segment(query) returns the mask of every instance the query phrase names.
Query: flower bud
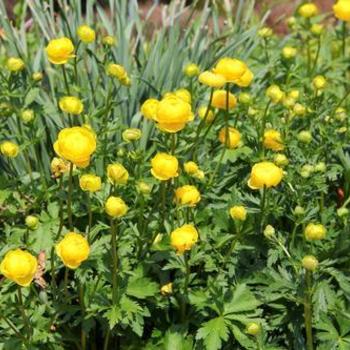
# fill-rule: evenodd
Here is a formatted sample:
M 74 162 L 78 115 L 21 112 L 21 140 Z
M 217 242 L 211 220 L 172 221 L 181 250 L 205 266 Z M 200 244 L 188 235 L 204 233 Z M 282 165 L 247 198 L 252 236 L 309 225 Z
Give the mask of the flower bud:
M 25 223 L 28 228 L 32 230 L 34 230 L 38 227 L 39 221 L 39 220 L 36 216 L 30 215 L 28 215 L 25 219 Z
M 297 137 L 300 142 L 307 143 L 307 144 L 311 142 L 312 140 L 312 134 L 308 131 L 304 131 L 306 130 L 299 132 L 298 136 Z
M 267 225 L 264 230 L 263 235 L 264 233 L 265 238 L 270 239 L 275 235 L 275 230 L 273 226 L 271 225 Z
M 311 271 L 312 272 L 316 270 L 318 266 L 319 263 L 315 256 L 310 255 L 306 255 L 302 260 L 302 265 L 307 271 Z
M 34 72 L 32 75 L 32 79 L 35 81 L 41 81 L 43 79 L 43 75 L 42 72 Z
M 16 144 L 10 141 L 5 141 L 0 144 L 0 153 L 7 157 L 12 158 L 16 157 L 18 155 L 19 151 L 19 146 Z
M 259 335 L 261 331 L 261 327 L 258 323 L 254 322 L 251 322 L 247 324 L 246 329 L 246 333 L 250 335 L 255 336 Z
M 166 284 L 161 287 L 160 292 L 163 296 L 167 296 L 171 294 L 172 294 L 173 290 L 173 284 L 170 282 Z
M 313 79 L 312 83 L 315 90 L 320 90 L 324 89 L 327 83 L 327 82 L 324 76 L 318 75 Z
M 293 47 L 287 46 L 282 49 L 282 56 L 287 60 L 295 58 L 295 57 L 297 54 L 297 49 Z
M 266 96 L 270 98 L 272 102 L 276 104 L 280 102 L 284 97 L 285 96 L 283 91 L 276 85 L 272 85 L 266 89 Z
M 305 238 L 308 240 L 321 240 L 325 238 L 327 233 L 327 231 L 325 227 L 321 224 L 319 224 L 309 223 L 306 227 L 304 231 Z
M 184 74 L 188 77 L 194 77 L 199 75 L 200 74 L 200 70 L 199 66 L 193 63 L 189 63 L 189 64 L 185 66 L 184 70 Z
M 21 71 L 25 68 L 25 65 L 22 59 L 14 57 L 11 57 L 7 60 L 6 65 L 7 69 L 11 72 L 15 73 Z
M 142 134 L 141 130 L 137 128 L 130 128 L 125 130 L 124 130 L 122 134 L 122 137 L 125 142 L 130 142 L 139 140 L 141 138 Z
M 117 43 L 117 41 L 115 37 L 107 35 L 108 36 L 104 36 L 102 40 L 102 43 L 107 46 L 115 46 Z
M 293 16 L 292 16 L 287 19 L 287 23 L 288 27 L 293 28 L 294 28 L 297 22 L 297 19 Z
M 79 182 L 80 187 L 83 191 L 92 192 L 90 193 L 98 191 L 101 189 L 101 179 L 100 177 L 93 174 L 85 174 L 80 177 Z
M 137 181 L 137 190 L 141 193 L 145 195 L 146 195 L 150 194 L 152 190 L 152 186 L 143 181 L 139 181 L 138 183 Z
M 129 178 L 129 174 L 127 170 L 122 164 L 118 163 L 113 163 L 115 164 L 109 164 L 107 167 L 107 174 L 109 181 L 113 184 L 125 185 L 127 182 Z
M 31 109 L 26 109 L 21 112 L 21 118 L 24 123 L 29 123 L 34 120 L 35 116 L 34 111 Z
M 344 217 L 348 216 L 349 212 L 350 211 L 346 208 L 344 207 L 340 207 L 342 208 L 337 209 L 337 216 L 340 217 Z
M 245 105 L 248 105 L 252 103 L 252 96 L 248 93 L 241 92 L 239 96 L 239 102 Z
M 323 33 L 324 29 L 324 26 L 322 24 L 316 23 L 312 25 L 310 29 L 311 33 L 317 36 L 319 36 Z
M 303 216 L 305 214 L 305 210 L 304 208 L 300 206 L 296 206 L 294 209 L 294 215 L 297 216 Z
M 128 209 L 128 208 L 124 201 L 119 197 L 110 196 L 107 200 L 105 204 L 105 210 L 108 215 L 114 218 L 119 218 L 123 216 L 127 213 Z
M 306 114 L 306 110 L 305 106 L 302 105 L 298 103 L 296 103 L 293 108 L 293 112 L 298 116 L 304 116 Z
M 245 221 L 246 220 L 247 212 L 244 206 L 234 206 L 230 208 L 230 215 L 233 220 L 241 221 Z
M 289 161 L 285 154 L 284 154 L 279 153 L 274 156 L 274 163 L 279 166 L 285 166 L 289 164 Z
M 273 34 L 273 32 L 271 28 L 267 27 L 264 27 L 258 31 L 258 36 L 260 36 L 262 38 L 267 38 L 272 36 Z
M 326 164 L 324 162 L 320 162 L 316 164 L 314 169 L 316 172 L 320 172 L 324 173 L 326 170 Z
M 87 25 L 80 25 L 77 30 L 77 34 L 80 40 L 85 43 L 91 43 L 95 41 L 96 34 L 94 30 L 90 27 Z

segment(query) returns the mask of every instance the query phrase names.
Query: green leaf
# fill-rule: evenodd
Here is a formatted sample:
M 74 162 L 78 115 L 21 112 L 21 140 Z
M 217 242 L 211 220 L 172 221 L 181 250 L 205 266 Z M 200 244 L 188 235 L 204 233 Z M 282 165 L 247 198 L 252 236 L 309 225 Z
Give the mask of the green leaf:
M 203 339 L 205 346 L 207 350 L 212 350 L 221 349 L 222 341 L 228 341 L 228 329 L 225 320 L 222 316 L 213 319 L 203 324 L 201 328 L 198 330 L 196 338 L 199 339 Z
M 128 283 L 127 289 L 126 292 L 128 295 L 133 296 L 140 299 L 145 299 L 145 298 L 153 296 L 157 294 L 159 290 L 159 287 L 157 283 L 151 281 L 150 279 L 146 278 L 141 278 L 133 279 L 131 278 Z
M 110 310 L 108 310 L 105 314 L 109 322 L 110 329 L 113 329 L 116 324 L 120 321 L 122 316 L 121 314 L 121 310 L 119 306 L 120 305 L 113 305 Z

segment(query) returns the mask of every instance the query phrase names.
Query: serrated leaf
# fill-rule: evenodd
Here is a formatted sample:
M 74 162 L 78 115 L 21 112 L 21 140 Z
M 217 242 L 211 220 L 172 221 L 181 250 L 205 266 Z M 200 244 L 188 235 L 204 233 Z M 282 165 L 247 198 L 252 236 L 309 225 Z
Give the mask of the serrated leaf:
M 133 296 L 140 299 L 144 299 L 148 297 L 153 296 L 157 294 L 159 290 L 159 287 L 157 283 L 153 282 L 149 279 L 147 278 L 143 278 L 133 279 L 131 278 L 128 283 L 127 289 L 126 292 L 128 295 Z
M 203 324 L 201 328 L 198 330 L 196 338 L 199 339 L 203 339 L 204 344 L 207 350 L 212 350 L 221 349 L 222 341 L 228 341 L 228 329 L 225 320 L 222 316 L 213 319 Z

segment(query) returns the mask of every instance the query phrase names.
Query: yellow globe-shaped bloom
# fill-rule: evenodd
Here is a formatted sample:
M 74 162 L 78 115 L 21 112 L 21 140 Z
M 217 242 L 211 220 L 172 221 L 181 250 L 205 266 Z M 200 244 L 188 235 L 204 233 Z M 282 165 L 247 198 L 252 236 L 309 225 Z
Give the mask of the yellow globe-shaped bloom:
M 227 94 L 228 93 L 224 90 L 215 90 L 213 94 L 211 105 L 216 108 L 226 110 Z M 228 102 L 228 107 L 229 109 L 233 109 L 236 105 L 237 104 L 237 100 L 235 96 L 231 93 L 229 91 Z
M 241 135 L 238 130 L 233 127 L 228 127 L 228 131 L 226 127 L 223 127 L 219 132 L 219 141 L 227 147 L 231 149 L 236 148 L 239 144 L 241 139 Z
M 297 49 L 293 47 L 287 46 L 282 49 L 282 54 L 285 59 L 291 59 L 295 57 L 297 53 Z
M 188 77 L 194 77 L 199 75 L 200 71 L 200 70 L 199 66 L 193 63 L 190 63 L 186 65 L 184 69 L 184 74 Z
M 163 296 L 166 296 L 172 294 L 173 290 L 173 283 L 170 282 L 166 284 L 161 287 L 160 292 Z
M 184 163 L 184 170 L 187 174 L 192 175 L 196 174 L 199 170 L 199 169 L 198 165 L 194 162 L 193 161 L 189 161 Z
M 85 43 L 91 43 L 95 41 L 96 34 L 94 30 L 90 27 L 87 25 L 80 25 L 77 30 L 77 34 L 80 40 Z
M 319 264 L 319 263 L 316 257 L 312 255 L 306 255 L 308 256 L 304 256 L 304 257 L 302 260 L 302 265 L 306 270 L 311 271 L 315 271 L 317 268 Z
M 102 42 L 104 45 L 111 46 L 115 46 L 117 43 L 117 41 L 115 37 L 108 35 L 103 37 Z
M 270 98 L 272 102 L 277 104 L 278 103 L 283 99 L 285 95 L 283 91 L 276 85 L 271 85 L 266 91 L 266 96 Z
M 184 88 L 180 89 L 179 89 L 175 91 L 174 90 L 174 95 L 177 97 L 190 104 L 192 100 L 192 97 L 190 91 Z
M 275 165 L 273 162 L 264 161 L 254 165 L 251 172 L 250 178 L 248 181 L 248 186 L 253 189 L 260 189 L 265 187 L 268 188 L 277 186 L 282 180 L 283 176 L 283 170 Z
M 151 172 L 153 176 L 157 179 L 161 181 L 166 181 L 170 179 L 178 176 L 178 162 L 177 158 L 171 155 L 164 153 L 157 153 L 151 160 L 151 165 L 152 167 Z
M 155 120 L 158 124 L 158 127 L 163 131 L 171 133 L 175 133 L 183 129 L 187 123 L 193 119 L 193 114 L 191 110 L 191 105 L 180 98 L 172 96 L 162 98 L 158 106 L 156 115 Z
M 327 81 L 325 77 L 320 75 L 319 75 L 314 78 L 312 83 L 315 90 L 321 90 L 325 88 L 327 84 Z M 350 4 L 350 0 L 349 0 L 349 4 Z
M 71 162 L 75 165 L 83 168 L 89 165 L 91 154 L 95 151 L 96 147 L 96 136 L 92 131 L 85 127 L 73 127 L 71 128 L 65 128 L 59 132 L 57 140 L 54 144 L 54 149 L 57 155 Z
M 48 56 L 48 59 L 51 63 L 56 64 L 63 64 L 67 63 L 69 59 L 74 57 L 74 46 L 71 40 L 70 39 L 66 37 L 61 37 L 63 38 L 55 39 L 51 40 L 46 48 L 46 52 Z
M 251 83 L 254 77 L 254 75 L 251 70 L 247 69 L 243 75 L 237 80 L 236 80 L 235 84 L 241 87 L 248 87 Z
M 5 156 L 10 157 L 8 158 L 13 158 L 17 156 L 19 152 L 19 147 L 17 144 L 10 141 L 5 141 L 0 144 L 0 152 Z
M 175 190 L 175 199 L 177 204 L 185 206 L 195 207 L 196 205 L 201 199 L 200 193 L 196 187 L 191 185 L 185 185 L 181 187 L 180 187 Z
M 149 99 L 148 99 L 142 104 L 141 109 L 141 113 L 144 117 L 148 119 L 155 120 L 157 113 L 159 102 L 157 99 L 151 98 Z
M 248 69 L 247 65 L 242 61 L 237 59 L 226 57 L 221 59 L 217 62 L 217 63 L 214 69 L 213 68 L 214 73 L 222 75 L 226 80 L 228 82 L 236 83 L 246 72 Z
M 264 132 L 264 137 L 263 144 L 265 148 L 270 149 L 274 151 L 280 151 L 284 149 L 284 146 L 281 135 L 279 131 L 273 129 L 269 129 Z
M 80 187 L 83 191 L 94 192 L 99 191 L 101 188 L 101 179 L 99 176 L 92 174 L 85 174 L 80 177 L 79 182 Z
M 226 80 L 224 76 L 219 74 L 214 73 L 209 71 L 204 71 L 204 72 L 200 74 L 198 79 L 201 84 L 206 85 L 213 88 L 219 88 L 223 87 L 226 83 Z
M 307 3 L 299 7 L 299 8 L 298 12 L 300 16 L 306 18 L 310 18 L 315 16 L 318 14 L 318 10 L 317 6 L 313 3 L 309 2 L 311 3 Z
M 325 227 L 321 224 L 319 224 L 309 223 L 306 227 L 304 231 L 305 238 L 308 240 L 321 240 L 325 238 L 326 236 L 327 231 Z
M 198 241 L 198 236 L 199 238 L 198 232 L 194 226 L 189 224 L 187 224 L 178 228 L 171 232 L 171 245 L 177 252 L 177 254 L 183 254 L 186 250 L 190 250 L 194 244 Z
M 136 128 L 129 128 L 125 130 L 124 130 L 122 134 L 122 137 L 125 142 L 129 142 L 136 141 L 140 139 L 142 135 L 142 131 L 140 129 Z
M 25 65 L 22 59 L 14 57 L 9 57 L 6 63 L 6 65 L 7 69 L 12 72 L 17 72 L 22 71 L 25 67 Z
M 20 249 L 15 249 L 7 252 L 0 265 L 0 272 L 7 278 L 21 286 L 25 287 L 29 286 L 33 279 L 37 270 L 37 259 L 32 255 L 28 252 Z
M 110 182 L 113 184 L 125 185 L 127 182 L 129 178 L 129 174 L 127 170 L 122 164 L 118 163 L 114 163 L 107 166 L 107 176 Z
M 121 65 L 113 63 L 109 63 L 111 64 L 108 64 L 106 70 L 108 75 L 116 78 L 120 81 L 125 81 L 123 80 L 127 79 L 127 73 L 124 67 Z
M 246 220 L 247 212 L 244 206 L 234 206 L 230 208 L 230 215 L 233 220 L 244 221 Z
M 62 111 L 69 114 L 78 115 L 82 113 L 84 108 L 82 101 L 78 98 L 74 96 L 64 96 L 66 97 L 62 97 L 59 101 L 59 106 Z
M 214 120 L 215 116 L 213 112 L 209 108 L 209 112 L 207 106 L 200 106 L 198 110 L 198 115 L 201 119 L 205 120 L 206 123 L 210 123 Z
M 348 0 L 340 0 L 333 6 L 333 10 L 335 17 L 343 21 L 347 21 L 346 22 L 350 21 L 350 1 Z
M 90 252 L 90 248 L 88 242 L 86 238 L 80 234 L 73 232 L 68 232 L 65 236 L 56 246 L 56 252 L 62 261 L 65 266 L 71 269 L 75 269 L 79 267 L 83 261 L 87 260 Z
M 120 197 L 110 196 L 107 200 L 105 204 L 105 210 L 108 215 L 114 218 L 119 218 L 123 216 L 127 213 L 128 209 L 128 208 L 125 202 Z

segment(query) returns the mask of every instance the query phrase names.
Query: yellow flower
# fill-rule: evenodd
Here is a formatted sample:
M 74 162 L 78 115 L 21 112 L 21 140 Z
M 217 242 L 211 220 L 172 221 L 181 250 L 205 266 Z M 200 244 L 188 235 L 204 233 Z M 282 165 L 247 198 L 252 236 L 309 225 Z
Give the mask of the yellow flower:
M 115 46 L 117 43 L 117 41 L 115 37 L 107 35 L 103 37 L 102 42 L 104 45 L 111 46 Z
M 85 43 L 91 43 L 95 41 L 95 39 L 96 35 L 94 30 L 90 27 L 87 25 L 80 25 L 77 30 L 77 34 L 80 40 Z
M 189 224 L 187 224 L 178 228 L 171 232 L 171 245 L 177 252 L 177 254 L 183 254 L 186 250 L 190 250 L 194 244 L 198 241 L 198 233 L 196 229 L 193 225 Z
M 295 100 L 299 100 L 298 99 L 300 96 L 300 91 L 296 89 L 293 89 L 295 90 L 291 90 L 288 94 L 288 98 L 289 97 Z
M 317 6 L 313 3 L 309 2 L 311 3 L 302 4 L 304 5 L 300 6 L 298 12 L 300 16 L 306 18 L 310 18 L 315 16 L 318 14 L 318 10 Z
M 228 93 L 224 90 L 215 90 L 213 94 L 212 102 L 211 105 L 216 108 L 226 110 L 227 94 Z M 228 103 L 228 109 L 232 109 L 236 106 L 237 102 L 236 98 L 233 94 L 229 92 Z
M 200 106 L 198 110 L 198 114 L 200 118 L 204 120 L 205 117 L 205 122 L 210 123 L 214 120 L 215 116 L 213 112 L 209 108 L 209 112 L 207 106 Z
M 8 157 L 13 158 L 17 156 L 19 152 L 19 146 L 16 144 L 10 141 L 5 141 L 0 144 L 0 150 L 3 155 Z
M 233 127 L 228 127 L 228 131 L 226 127 L 223 127 L 219 132 L 219 141 L 227 147 L 231 149 L 236 148 L 239 144 L 241 139 L 241 135 L 238 130 Z M 227 141 L 227 137 L 228 135 L 228 139 Z
M 297 49 L 293 47 L 287 46 L 282 49 L 282 54 L 285 59 L 291 59 L 295 57 L 297 53 Z
M 161 287 L 160 292 L 163 296 L 166 296 L 172 294 L 173 290 L 173 283 L 170 282 L 166 284 Z
M 46 52 L 48 56 L 48 59 L 51 63 L 56 64 L 63 64 L 67 63 L 69 59 L 75 57 L 73 53 L 74 53 L 74 46 L 72 42 L 69 38 L 65 37 L 61 37 L 63 38 L 55 39 L 51 40 L 46 48 Z
M 7 252 L 0 265 L 0 272 L 7 278 L 14 282 L 23 287 L 29 286 L 33 279 L 36 273 L 38 264 L 36 258 L 28 252 L 20 249 L 15 249 Z
M 237 85 L 241 87 L 248 87 L 251 83 L 254 77 L 254 76 L 251 70 L 247 69 L 245 73 L 235 82 L 236 84 Z
M 59 132 L 57 140 L 54 144 L 54 149 L 57 155 L 71 162 L 75 165 L 83 168 L 89 165 L 91 154 L 95 151 L 96 147 L 96 137 L 94 133 L 85 127 L 73 127 L 71 128 L 65 128 Z
M 194 175 L 193 173 L 193 177 L 194 177 L 200 180 L 203 180 L 205 176 L 205 174 L 202 170 L 198 170 Z
M 41 72 L 34 72 L 32 75 L 32 79 L 35 81 L 39 81 L 43 79 L 43 73 Z
M 65 236 L 56 246 L 56 252 L 62 261 L 65 266 L 71 269 L 75 269 L 79 267 L 83 261 L 87 260 L 90 252 L 90 248 L 88 242 L 86 238 L 80 234 L 73 232 L 68 232 Z
M 190 104 L 192 99 L 190 91 L 184 88 L 176 90 L 173 94 L 177 97 Z
M 234 206 L 230 208 L 230 215 L 232 219 L 240 221 L 244 221 L 246 220 L 247 212 L 244 206 Z
M 22 71 L 25 67 L 25 65 L 22 59 L 14 57 L 11 57 L 7 60 L 6 65 L 7 69 L 12 72 L 17 72 Z
M 321 240 L 325 238 L 327 232 L 325 227 L 321 224 L 319 224 L 309 223 L 306 227 L 304 231 L 305 238 L 308 240 Z
M 265 27 L 261 28 L 258 32 L 258 36 L 260 36 L 262 38 L 267 38 L 273 35 L 273 30 L 269 27 Z
M 137 128 L 130 128 L 125 130 L 124 130 L 122 134 L 122 137 L 125 142 L 130 142 L 139 140 L 141 138 L 142 134 L 141 130 Z
M 346 22 L 350 21 L 350 1 L 348 0 L 338 0 L 338 1 L 333 7 L 333 9 L 335 17 L 343 21 L 347 21 Z
M 315 271 L 317 268 L 319 263 L 315 256 L 310 255 L 306 255 L 302 260 L 302 265 L 306 270 L 311 271 Z
M 185 185 L 181 187 L 180 187 L 175 190 L 175 199 L 177 203 L 177 204 L 185 206 L 193 207 L 197 206 L 196 205 L 201 199 L 200 193 L 196 187 L 191 185 Z
M 100 177 L 93 174 L 85 174 L 80 177 L 79 182 L 80 187 L 83 191 L 94 192 L 99 191 L 101 188 L 101 179 Z
M 204 72 L 200 74 L 198 79 L 201 84 L 206 85 L 213 88 L 219 88 L 223 87 L 226 83 L 226 81 L 225 77 L 219 74 L 214 73 L 209 71 L 204 71 Z
M 299 103 L 296 103 L 293 107 L 293 111 L 296 115 L 300 116 L 304 116 L 306 113 L 307 112 L 306 107 Z
M 199 66 L 193 63 L 189 63 L 189 64 L 185 66 L 184 70 L 184 74 L 189 77 L 194 77 L 199 75 L 200 71 L 200 70 Z
M 125 81 L 128 77 L 127 73 L 125 69 L 122 65 L 111 63 L 107 66 L 106 70 L 108 75 L 116 78 L 121 82 Z
M 315 90 L 321 90 L 325 88 L 327 83 L 327 82 L 324 76 L 319 75 L 314 78 L 312 83 Z
M 322 24 L 316 23 L 311 26 L 310 30 L 313 34 L 317 36 L 321 35 L 324 29 L 324 26 Z M 350 15 L 350 10 L 349 13 Z
M 62 97 L 59 101 L 59 106 L 62 111 L 69 114 L 78 115 L 82 113 L 84 108 L 83 104 L 80 99 L 74 96 L 64 96 L 66 97 Z
M 60 158 L 54 157 L 51 162 L 50 166 L 53 177 L 56 178 L 69 171 L 69 162 L 65 160 Z
M 269 129 L 264 132 L 264 137 L 263 144 L 265 148 L 270 149 L 274 151 L 280 151 L 284 149 L 284 146 L 281 135 L 279 131 L 273 129 Z
M 248 69 L 247 65 L 242 61 L 240 60 L 226 57 L 221 59 L 217 62 L 217 63 L 214 69 L 213 68 L 214 73 L 222 75 L 226 80 L 226 82 L 228 82 L 237 83 L 242 77 L 246 72 Z
M 273 162 L 264 161 L 254 165 L 251 172 L 250 178 L 248 182 L 248 186 L 253 189 L 260 189 L 265 187 L 268 188 L 276 186 L 282 181 L 283 176 L 283 172 L 281 168 L 277 167 Z
M 109 180 L 112 184 L 117 184 L 122 185 L 126 184 L 129 178 L 129 174 L 127 170 L 122 164 L 118 163 L 112 163 L 114 164 L 109 164 L 107 167 L 107 176 Z
M 241 92 L 239 96 L 239 102 L 243 104 L 247 105 L 251 104 L 252 100 L 252 96 L 251 95 L 247 93 Z
M 198 172 L 199 168 L 197 164 L 195 162 L 191 161 L 187 162 L 185 162 L 184 165 L 184 169 L 187 174 L 192 175 Z
M 159 102 L 157 99 L 151 98 L 149 99 L 148 99 L 142 104 L 141 109 L 141 113 L 144 117 L 148 119 L 155 120 L 157 113 Z
M 283 99 L 285 95 L 283 91 L 276 85 L 271 85 L 266 91 L 266 96 L 270 98 L 272 102 L 277 104 L 278 103 Z
M 164 153 L 157 153 L 151 160 L 151 165 L 152 167 L 151 172 L 153 176 L 157 179 L 161 181 L 166 181 L 170 179 L 178 176 L 178 162 L 177 158 L 171 155 Z
M 178 97 L 170 96 L 162 99 L 158 105 L 157 112 L 154 120 L 158 123 L 158 127 L 163 131 L 171 133 L 175 133 L 183 129 L 187 123 L 193 119 L 193 114 L 191 110 L 191 105 Z
M 105 204 L 105 210 L 108 215 L 114 218 L 119 218 L 123 216 L 127 213 L 128 209 L 127 205 L 125 203 L 120 197 L 110 196 L 107 200 Z

